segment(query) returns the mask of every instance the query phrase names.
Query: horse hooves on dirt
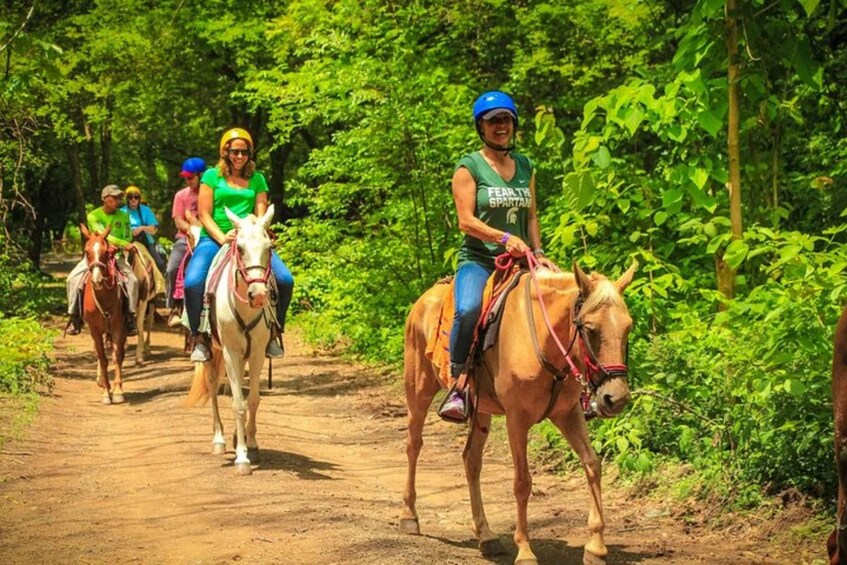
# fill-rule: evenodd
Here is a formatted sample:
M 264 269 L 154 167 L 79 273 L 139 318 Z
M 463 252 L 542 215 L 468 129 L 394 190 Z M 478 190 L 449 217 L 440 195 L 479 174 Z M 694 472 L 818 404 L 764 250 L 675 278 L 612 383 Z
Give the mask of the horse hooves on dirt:
M 247 463 L 239 463 L 235 464 L 236 470 L 238 474 L 244 476 L 252 474 L 252 469 L 251 465 L 248 461 Z
M 101 403 L 104 405 L 111 405 L 112 401 L 110 396 L 108 392 L 104 392 L 104 393 L 101 398 Z
M 226 443 L 212 443 L 211 453 L 214 455 L 222 455 L 226 453 Z
M 400 520 L 400 529 L 401 533 L 412 535 L 420 535 L 420 528 L 418 520 L 413 518 L 405 518 Z
M 115 404 L 121 404 L 125 402 L 125 397 L 122 395 L 117 395 L 117 394 L 112 396 L 112 403 Z
M 491 557 L 501 555 L 506 553 L 505 549 L 498 538 L 489 540 L 481 541 L 479 545 L 480 550 L 483 557 Z
M 260 463 L 260 452 L 258 447 L 253 448 L 248 448 L 248 457 L 251 463 Z
M 586 550 L 583 557 L 583 565 L 606 565 L 606 559 L 593 554 Z

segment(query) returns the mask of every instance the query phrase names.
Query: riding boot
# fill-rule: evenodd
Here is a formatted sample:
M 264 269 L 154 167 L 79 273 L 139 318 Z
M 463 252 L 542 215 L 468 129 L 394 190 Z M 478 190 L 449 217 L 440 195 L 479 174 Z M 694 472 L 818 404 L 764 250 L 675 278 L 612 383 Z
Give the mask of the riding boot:
M 207 335 L 199 332 L 197 335 L 193 336 L 194 342 L 194 347 L 191 354 L 190 359 L 193 362 L 205 362 L 211 360 L 211 352 L 209 346 L 209 339 Z
M 266 349 L 266 357 L 271 358 L 280 358 L 284 357 L 284 347 L 282 337 L 282 332 L 277 328 L 273 328 L 271 331 L 271 336 Z
M 135 315 L 131 313 L 129 313 L 125 320 L 126 335 L 131 337 L 132 336 L 138 336 L 138 330 L 136 322 Z
M 65 332 L 70 335 L 77 335 L 81 333 L 82 324 L 83 322 L 80 314 L 77 312 L 70 315 L 68 323 L 66 327 Z
M 167 324 L 167 325 L 172 328 L 180 326 L 182 324 L 182 320 L 180 308 L 175 307 L 171 310 Z
M 438 415 L 444 420 L 453 423 L 465 423 L 469 416 L 469 405 L 466 387 L 467 386 L 466 369 L 466 363 L 460 364 L 451 363 L 451 367 L 452 385 L 444 399 L 438 410 Z M 465 378 L 460 378 L 464 375 Z

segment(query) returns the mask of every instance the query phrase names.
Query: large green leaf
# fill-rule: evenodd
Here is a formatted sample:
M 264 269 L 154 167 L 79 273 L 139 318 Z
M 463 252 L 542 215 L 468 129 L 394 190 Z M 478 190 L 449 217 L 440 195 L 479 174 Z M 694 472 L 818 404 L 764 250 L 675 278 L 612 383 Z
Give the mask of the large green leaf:
M 727 247 L 723 257 L 727 264 L 734 270 L 740 266 L 748 254 L 749 246 L 744 240 L 736 239 L 731 242 Z
M 572 208 L 577 211 L 582 210 L 590 204 L 595 194 L 595 184 L 592 175 L 588 172 L 570 173 L 564 177 L 564 191 Z

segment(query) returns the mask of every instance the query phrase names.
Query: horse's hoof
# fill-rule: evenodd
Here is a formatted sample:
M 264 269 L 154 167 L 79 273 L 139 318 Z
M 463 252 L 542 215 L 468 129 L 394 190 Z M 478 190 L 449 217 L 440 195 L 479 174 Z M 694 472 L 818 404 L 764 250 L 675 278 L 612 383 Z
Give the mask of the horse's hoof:
M 586 550 L 585 549 L 583 559 L 583 565 L 605 565 L 606 561 L 605 557 L 601 557 L 593 554 Z
M 226 453 L 226 444 L 224 443 L 213 443 L 212 446 L 211 453 L 214 455 L 222 455 Z
M 125 398 L 123 394 L 114 394 L 112 397 L 112 403 L 115 404 L 121 404 L 125 402 Z
M 259 463 L 260 459 L 259 447 L 251 448 L 248 447 L 248 451 L 247 455 L 251 463 Z
M 529 558 L 531 559 L 520 559 L 516 560 L 514 565 L 538 565 L 538 561 L 534 558 Z
M 252 474 L 252 468 L 249 462 L 239 463 L 235 464 L 236 469 L 238 474 L 244 476 Z
M 414 518 L 405 518 L 400 520 L 400 529 L 401 533 L 405 534 L 414 535 L 420 535 L 420 528 L 418 520 Z
M 101 403 L 104 405 L 111 405 L 112 403 L 111 397 L 109 396 L 108 392 L 104 392 L 104 393 L 101 398 Z
M 505 554 L 506 552 L 499 539 L 495 538 L 490 540 L 480 541 L 479 546 L 482 556 L 486 558 Z

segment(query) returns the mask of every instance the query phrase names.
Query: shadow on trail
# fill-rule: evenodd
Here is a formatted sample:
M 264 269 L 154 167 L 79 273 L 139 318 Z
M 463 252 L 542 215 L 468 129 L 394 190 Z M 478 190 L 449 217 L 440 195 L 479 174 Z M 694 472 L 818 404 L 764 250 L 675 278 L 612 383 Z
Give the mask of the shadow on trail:
M 305 378 L 293 380 L 279 380 L 275 379 L 274 386 L 270 393 L 297 396 L 326 396 L 330 397 L 363 391 L 381 386 L 381 378 L 370 375 L 343 376 L 331 371 L 311 375 Z
M 260 447 L 260 459 L 257 464 L 256 473 L 267 471 L 282 471 L 296 474 L 298 478 L 305 480 L 337 480 L 333 477 L 323 472 L 339 470 L 338 465 L 325 461 L 316 460 L 301 454 Z M 222 467 L 232 467 L 232 459 L 230 459 Z

